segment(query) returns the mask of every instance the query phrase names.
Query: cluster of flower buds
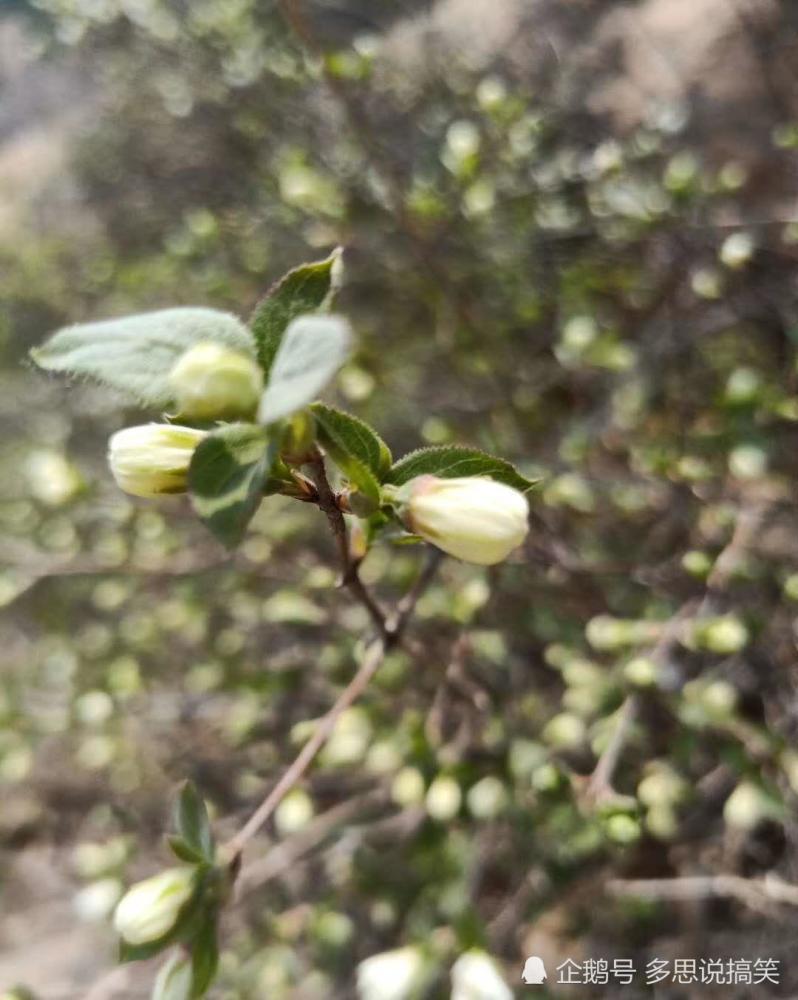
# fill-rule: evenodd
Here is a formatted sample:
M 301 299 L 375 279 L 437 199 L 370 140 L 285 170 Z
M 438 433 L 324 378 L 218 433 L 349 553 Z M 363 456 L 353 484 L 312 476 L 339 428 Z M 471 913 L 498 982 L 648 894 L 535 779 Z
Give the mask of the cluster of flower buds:
M 409 481 L 390 498 L 407 528 L 445 552 L 464 561 L 488 566 L 502 561 L 524 541 L 528 528 L 528 503 L 522 492 L 490 478 L 478 476 L 443 479 L 432 475 L 421 475 Z M 201 343 L 187 351 L 175 364 L 170 377 L 181 416 L 199 421 L 253 413 L 262 389 L 262 375 L 256 363 L 244 355 L 212 343 Z M 195 449 L 208 432 L 179 424 L 152 424 L 126 428 L 111 436 L 108 459 L 117 484 L 128 493 L 144 498 L 186 491 L 189 466 Z

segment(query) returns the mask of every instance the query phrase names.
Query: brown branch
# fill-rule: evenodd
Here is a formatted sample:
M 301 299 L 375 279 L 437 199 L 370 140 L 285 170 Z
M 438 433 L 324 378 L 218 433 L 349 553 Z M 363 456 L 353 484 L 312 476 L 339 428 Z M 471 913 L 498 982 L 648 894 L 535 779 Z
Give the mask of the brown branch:
M 381 637 L 387 642 L 389 635 L 387 616 L 360 579 L 358 564 L 352 557 L 349 547 L 348 533 L 339 498 L 332 489 L 328 480 L 323 455 L 317 450 L 309 463 L 313 471 L 312 478 L 318 494 L 317 503 L 327 518 L 338 549 L 342 575 L 341 583 L 366 610 Z
M 320 720 L 313 733 L 298 755 L 242 828 L 225 844 L 223 849 L 232 867 L 237 864 L 244 846 L 269 819 L 283 798 L 301 779 L 318 753 L 330 737 L 341 715 L 364 691 L 384 660 L 386 652 L 397 643 L 418 601 L 431 581 L 439 560 L 438 554 L 432 556 L 413 587 L 398 605 L 389 625 L 384 617 L 380 634 L 367 649 L 360 667 L 328 713 Z M 331 525 L 337 519 L 331 518 Z
M 267 821 L 285 796 L 303 776 L 317 754 L 330 737 L 341 715 L 363 692 L 383 661 L 386 650 L 385 641 L 381 636 L 368 647 L 360 667 L 333 706 L 317 725 L 312 735 L 293 762 L 242 828 L 225 844 L 225 852 L 232 864 L 239 856 L 245 845 Z
M 279 875 L 326 840 L 332 831 L 363 813 L 385 804 L 388 797 L 383 789 L 364 793 L 337 804 L 315 818 L 296 834 L 273 848 L 262 858 L 243 868 L 237 883 L 238 896 L 242 896 L 258 888 Z

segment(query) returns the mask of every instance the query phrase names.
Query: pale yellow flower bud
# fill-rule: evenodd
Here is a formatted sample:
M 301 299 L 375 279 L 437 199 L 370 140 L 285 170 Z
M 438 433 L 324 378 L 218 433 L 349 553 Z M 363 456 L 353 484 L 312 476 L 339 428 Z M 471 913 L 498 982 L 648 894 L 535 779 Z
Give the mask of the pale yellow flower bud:
M 502 561 L 523 542 L 528 530 L 528 505 L 523 493 L 489 478 L 473 477 L 442 479 L 432 476 L 419 476 L 401 490 L 400 500 L 407 500 L 401 513 L 409 529 L 449 554 L 467 562 L 483 565 L 491 565 Z
M 114 926 L 119 935 L 130 945 L 136 946 L 159 940 L 174 927 L 181 910 L 195 892 L 197 868 L 187 866 L 168 869 L 131 887 L 118 904 L 114 916 Z
M 127 428 L 112 435 L 109 444 L 108 459 L 114 478 L 121 489 L 130 494 L 143 497 L 154 497 L 158 495 L 185 492 L 188 469 L 194 451 L 207 432 L 179 425 L 161 424 L 149 424 Z
M 210 341 L 196 344 L 179 358 L 169 374 L 169 379 L 181 417 L 199 420 L 229 419 L 253 416 L 263 390 L 263 374 L 255 360 L 245 354 Z

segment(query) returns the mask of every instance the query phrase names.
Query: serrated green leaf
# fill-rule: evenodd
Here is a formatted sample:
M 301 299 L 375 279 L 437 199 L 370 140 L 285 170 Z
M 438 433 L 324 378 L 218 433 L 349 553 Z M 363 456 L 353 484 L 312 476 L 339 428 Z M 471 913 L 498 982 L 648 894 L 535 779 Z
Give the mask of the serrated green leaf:
M 32 360 L 45 370 L 93 378 L 121 393 L 125 398 L 136 403 L 164 408 L 174 401 L 167 376 L 176 361 L 186 350 L 198 343 L 212 341 L 254 356 L 255 348 L 252 334 L 240 320 L 231 314 L 204 308 L 176 308 L 117 319 L 67 327 L 57 332 L 40 347 L 31 351 Z
M 214 980 L 218 966 L 219 954 L 217 939 L 217 913 L 214 909 L 207 912 L 198 931 L 191 944 L 192 970 L 191 991 L 190 995 L 192 999 L 203 997 Z
M 351 332 L 348 322 L 340 316 L 307 315 L 294 320 L 287 330 L 275 357 L 269 380 L 260 403 L 258 418 L 261 423 L 268 424 L 289 415 L 312 402 L 347 358 L 350 349 Z
M 214 842 L 206 805 L 192 781 L 186 781 L 183 785 L 176 801 L 174 823 L 179 837 L 191 851 L 198 855 L 200 860 L 204 860 L 210 863 L 214 862 Z M 177 851 L 173 843 L 173 850 Z M 198 860 L 195 858 L 186 860 Z
M 387 445 L 373 428 L 359 418 L 333 407 L 320 403 L 315 403 L 310 407 L 316 419 L 322 443 L 340 466 L 335 452 L 340 452 L 356 460 L 370 470 L 378 480 L 387 473 L 391 466 L 392 458 L 391 453 Z
M 191 1000 L 192 994 L 192 981 L 193 977 L 192 964 L 184 954 L 176 951 L 161 968 L 156 979 L 151 996 L 151 1000 Z
M 277 456 L 277 448 L 263 427 L 249 424 L 231 424 L 210 433 L 197 447 L 192 457 L 188 475 L 188 488 L 194 510 L 217 538 L 229 547 L 233 547 L 241 541 L 249 522 L 259 506 L 265 485 Z
M 474 448 L 459 446 L 440 446 L 420 449 L 406 455 L 392 466 L 386 478 L 386 482 L 395 485 L 402 485 L 418 476 L 428 474 L 446 478 L 485 476 L 524 492 L 533 486 L 534 482 L 521 475 L 511 463 Z
M 321 261 L 301 265 L 290 271 L 274 285 L 257 306 L 250 321 L 250 325 L 257 347 L 258 357 L 267 376 L 271 369 L 286 330 L 292 321 L 302 315 L 330 308 L 336 292 L 340 284 L 342 250 L 338 247 L 329 257 Z

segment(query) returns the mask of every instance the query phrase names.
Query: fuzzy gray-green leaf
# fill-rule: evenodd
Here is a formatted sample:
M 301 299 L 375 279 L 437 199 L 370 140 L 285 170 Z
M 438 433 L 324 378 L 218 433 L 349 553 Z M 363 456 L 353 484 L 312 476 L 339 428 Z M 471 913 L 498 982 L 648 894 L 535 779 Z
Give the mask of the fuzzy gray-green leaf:
M 269 380 L 261 400 L 258 417 L 261 423 L 268 424 L 289 415 L 312 402 L 348 357 L 352 338 L 348 322 L 340 316 L 306 315 L 294 320 L 287 330 L 274 360 Z
M 172 392 L 168 380 L 169 373 L 175 362 L 184 352 L 199 342 L 215 342 L 253 356 L 255 352 L 252 334 L 240 320 L 231 314 L 204 308 L 176 308 L 67 327 L 57 332 L 40 347 L 31 351 L 32 360 L 45 370 L 93 378 L 121 393 L 128 400 L 145 405 L 164 408 L 172 404 Z

